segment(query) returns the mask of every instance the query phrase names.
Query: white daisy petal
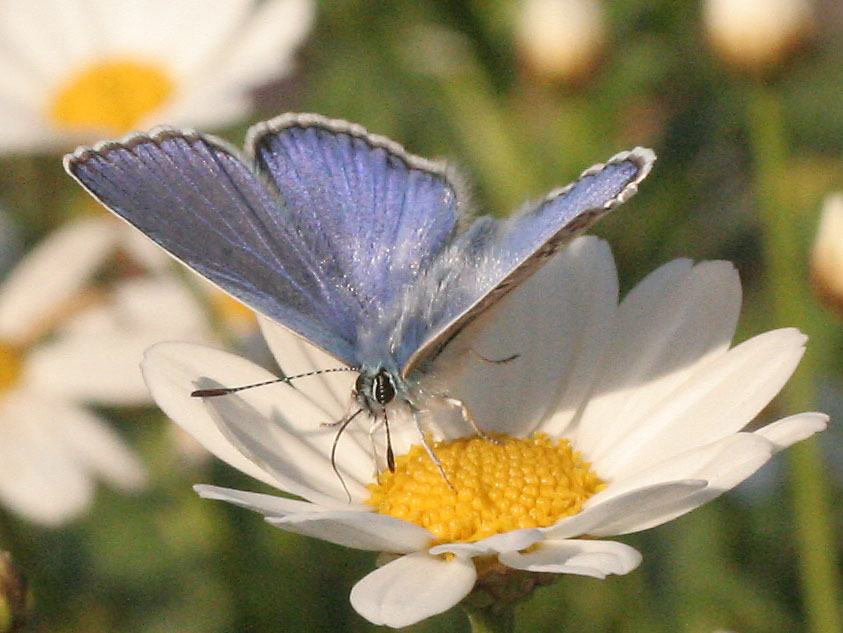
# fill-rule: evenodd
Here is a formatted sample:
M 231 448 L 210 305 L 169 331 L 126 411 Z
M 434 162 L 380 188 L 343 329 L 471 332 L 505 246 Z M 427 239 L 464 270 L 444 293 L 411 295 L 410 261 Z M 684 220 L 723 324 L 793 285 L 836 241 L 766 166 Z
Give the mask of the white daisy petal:
M 150 402 L 149 392 L 143 380 L 139 365 L 145 350 L 161 338 L 150 336 L 132 338 L 122 334 L 105 333 L 95 338 L 87 335 L 69 336 L 43 344 L 31 352 L 27 360 L 26 381 L 33 389 L 51 396 L 79 402 L 92 402 L 109 405 L 142 405 Z
M 307 34 L 313 21 L 315 5 L 309 0 L 270 0 L 257 7 L 238 35 L 240 41 L 238 47 L 230 47 L 226 54 L 216 59 L 213 69 L 200 75 L 202 80 L 219 85 L 236 85 L 240 83 L 259 84 L 289 71 L 291 55 Z
M 615 495 L 611 495 L 611 489 L 598 494 L 588 500 L 580 513 L 563 519 L 554 525 L 543 530 L 547 539 L 557 540 L 592 534 L 594 530 L 634 512 L 645 514 L 660 512 L 665 505 L 680 503 L 707 487 L 708 481 L 697 479 L 690 479 L 683 481 L 670 481 L 630 490 Z M 610 496 L 601 496 L 608 492 Z
M 826 429 L 829 417 L 822 413 L 813 412 L 793 415 L 770 424 L 754 432 L 754 433 L 763 437 L 772 443 L 776 451 L 782 450 L 797 442 L 804 440 L 816 433 Z
M 84 220 L 74 222 L 54 232 L 29 253 L 16 267 L 0 288 L 0 338 L 13 342 L 25 339 L 67 302 L 77 295 L 115 245 L 115 236 L 110 223 L 94 220 Z
M 138 458 L 132 453 L 120 438 L 105 422 L 86 410 L 72 405 L 55 403 L 48 408 L 44 406 L 44 413 L 51 412 L 52 432 L 57 434 L 72 453 L 76 461 L 91 472 L 97 474 L 112 485 L 129 490 L 138 489 L 146 483 L 146 473 Z
M 253 0 L 209 0 L 199 1 L 194 0 L 190 11 L 185 11 L 182 17 L 182 24 L 178 25 L 176 37 L 183 38 L 176 47 L 172 45 L 175 40 L 172 36 L 161 39 L 159 54 L 169 54 L 168 62 L 178 76 L 191 81 L 199 70 L 210 70 L 205 66 L 212 60 L 219 62 L 220 55 L 226 48 L 230 48 L 230 40 L 234 34 L 243 35 L 247 17 L 254 5 Z
M 642 560 L 642 555 L 632 547 L 618 542 L 593 540 L 549 540 L 538 544 L 528 552 L 515 551 L 499 554 L 499 562 L 512 568 L 535 572 L 583 575 L 601 579 L 611 574 L 620 575 L 628 573 L 637 567 Z
M 458 557 L 447 560 L 420 552 L 403 556 L 372 572 L 355 585 L 350 594 L 351 604 L 358 613 L 374 624 L 399 628 L 407 626 L 447 610 L 461 601 L 472 589 L 477 576 L 472 560 Z
M 187 341 L 211 340 L 203 310 L 184 284 L 168 276 L 127 281 L 115 286 L 107 302 L 83 311 L 66 321 L 52 340 L 41 344 L 28 355 L 26 369 L 26 380 L 33 388 L 52 397 L 80 402 L 85 401 L 108 405 L 142 405 L 151 401 L 140 370 L 140 364 L 145 350 L 163 339 L 173 338 Z
M 272 380 L 274 376 L 265 370 L 239 357 L 202 346 L 172 343 L 157 345 L 148 351 L 142 367 L 153 397 L 163 410 L 212 452 L 249 474 L 260 471 L 262 480 L 311 501 L 329 504 L 346 503 L 348 499 L 343 483 L 353 499 L 358 501 L 370 496 L 363 485 L 371 479 L 373 464 L 369 452 L 360 448 L 361 442 L 349 441 L 357 434 L 366 435 L 361 427 L 347 428 L 338 449 L 336 465 L 343 478 L 334 471 L 330 456 L 338 429 L 322 426 L 327 422 L 322 413 L 310 400 L 288 385 L 282 383 L 246 390 L 233 395 L 213 398 L 192 398 L 189 394 L 194 389 L 225 386 L 240 386 Z M 213 422 L 215 429 L 208 428 L 208 421 Z
M 199 376 L 205 375 L 220 367 L 224 368 L 221 373 L 232 376 L 238 384 L 247 384 L 251 381 L 265 379 L 268 373 L 256 367 L 250 362 L 228 353 L 193 344 L 173 343 L 161 343 L 148 349 L 140 366 L 151 395 L 160 408 L 175 422 L 195 438 L 208 450 L 219 458 L 256 479 L 277 487 L 278 483 L 274 478 L 247 458 L 227 440 L 209 414 L 202 399 L 189 397 L 190 392 L 195 389 L 195 382 Z
M 252 461 L 260 465 L 280 483 L 282 489 L 317 503 L 343 503 L 348 499 L 357 503 L 370 496 L 364 485 L 371 479 L 373 468 L 371 457 L 355 443 L 344 443 L 332 462 L 331 453 L 336 441 L 338 447 L 338 429 L 323 426 L 325 422 L 321 412 L 312 405 L 310 400 L 287 385 L 283 384 L 275 386 L 275 393 L 264 392 L 205 399 L 207 409 L 227 439 Z M 360 428 L 344 430 L 343 435 L 353 436 Z M 216 381 L 200 387 L 222 384 Z
M 296 48 L 312 26 L 314 7 L 312 0 L 136 0 L 130 1 L 100 0 L 6 0 L 0 6 L 0 123 L 6 119 L 14 125 L 0 127 L 0 151 L 37 151 L 66 148 L 76 142 L 92 143 L 103 135 L 117 136 L 134 129 L 144 129 L 160 123 L 194 127 L 229 125 L 245 118 L 253 107 L 250 93 L 253 88 L 290 72 Z M 118 64 L 126 65 L 119 77 L 122 89 L 109 91 Z M 110 99 L 101 94 L 124 95 Z M 81 93 L 88 84 L 91 95 Z
M 306 514 L 302 513 L 289 514 L 283 517 L 267 517 L 267 522 L 289 532 L 319 538 L 339 545 L 356 549 L 397 553 L 408 553 L 427 548 L 434 539 L 434 535 L 424 528 L 412 523 L 386 515 L 369 512 L 333 510 Z
M 669 397 L 646 412 L 638 426 L 617 437 L 615 445 L 594 459 L 594 464 L 601 476 L 612 480 L 626 477 L 640 469 L 659 462 L 666 457 L 715 441 L 741 429 L 778 393 L 795 369 L 804 352 L 805 336 L 795 329 L 789 328 L 767 332 L 750 339 L 709 363 L 699 368 Z
M 740 433 L 669 459 L 655 466 L 640 472 L 623 481 L 620 487 L 624 488 L 647 485 L 654 481 L 666 481 L 684 476 L 707 481 L 709 485 L 687 497 L 664 503 L 658 508 L 637 508 L 609 519 L 589 531 L 590 535 L 599 536 L 624 534 L 651 528 L 678 517 L 704 504 L 737 485 L 758 470 L 774 454 L 775 448 L 767 439 L 753 433 Z
M 300 337 L 288 329 L 261 315 L 257 315 L 261 331 L 272 353 L 285 375 L 290 376 L 327 370 L 346 366 L 335 358 Z M 340 420 L 345 416 L 351 404 L 353 386 L 358 374 L 352 371 L 341 371 L 324 373 L 299 379 L 293 384 L 297 389 L 311 398 L 314 404 L 325 411 L 326 419 Z
M 693 266 L 689 260 L 676 260 L 656 270 L 631 291 L 620 305 L 614 333 L 602 373 L 595 382 L 593 394 L 582 417 L 576 440 L 578 448 L 591 460 L 597 460 L 620 443 L 628 432 L 646 422 L 646 413 L 686 380 L 689 375 L 726 351 L 733 336 L 740 307 L 741 292 L 738 277 L 733 267 L 728 262 L 707 262 Z
M 114 218 L 114 222 L 118 225 L 118 229 L 121 251 L 125 253 L 133 260 L 139 264 L 147 271 L 162 274 L 171 269 L 173 260 L 170 255 L 142 233 L 121 220 Z M 151 126 L 140 126 L 144 129 Z
M 32 521 L 50 526 L 58 525 L 77 516 L 90 505 L 93 494 L 93 481 L 50 428 L 50 420 L 33 414 L 31 409 L 32 399 L 13 393 L 6 393 L 0 408 L 0 501 L 15 512 Z
M 436 362 L 431 373 L 447 383 L 447 393 L 465 402 L 482 430 L 515 434 L 529 433 L 557 405 L 559 414 L 548 427 L 562 428 L 577 409 L 591 382 L 606 342 L 606 334 L 617 300 L 617 280 L 608 246 L 595 238 L 580 238 L 553 258 L 549 263 L 467 327 L 445 349 Z M 488 362 L 513 356 L 518 358 L 502 363 Z
M 207 499 L 224 501 L 262 514 L 268 517 L 274 516 L 278 517 L 290 514 L 301 513 L 332 512 L 336 508 L 268 494 L 256 493 L 204 484 L 199 484 L 192 487 L 201 497 Z M 370 511 L 370 507 L 362 504 L 356 505 L 350 504 L 346 507 L 350 510 Z
M 545 539 L 544 533 L 538 529 L 520 529 L 499 534 L 471 543 L 450 543 L 438 545 L 430 549 L 429 553 L 433 555 L 440 555 L 450 553 L 460 556 L 469 557 L 481 556 L 504 552 L 524 550 Z

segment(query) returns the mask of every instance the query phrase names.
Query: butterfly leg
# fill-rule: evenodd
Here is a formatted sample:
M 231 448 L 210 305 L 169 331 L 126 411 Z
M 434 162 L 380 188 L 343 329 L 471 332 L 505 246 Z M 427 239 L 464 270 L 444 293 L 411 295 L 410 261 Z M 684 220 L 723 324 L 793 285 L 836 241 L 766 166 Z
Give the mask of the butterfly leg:
M 379 475 L 381 469 L 378 462 L 378 453 L 375 438 L 377 431 L 387 423 L 386 418 L 372 413 L 372 423 L 369 428 L 368 435 L 371 447 L 375 480 L 376 479 L 380 484 Z M 391 445 L 390 447 L 388 441 L 388 457 L 391 453 Z
M 442 477 L 451 489 L 454 490 L 454 487 L 449 480 L 442 464 L 432 447 L 425 433 L 420 420 L 420 409 L 418 408 L 409 401 L 407 403 L 412 415 L 414 423 L 422 439 L 422 443 L 428 455 L 437 467 Z
M 445 402 L 459 409 L 463 420 L 469 424 L 477 435 L 496 444 L 501 443 L 497 439 L 483 431 L 477 423 L 467 406 L 459 399 L 447 396 L 441 396 Z

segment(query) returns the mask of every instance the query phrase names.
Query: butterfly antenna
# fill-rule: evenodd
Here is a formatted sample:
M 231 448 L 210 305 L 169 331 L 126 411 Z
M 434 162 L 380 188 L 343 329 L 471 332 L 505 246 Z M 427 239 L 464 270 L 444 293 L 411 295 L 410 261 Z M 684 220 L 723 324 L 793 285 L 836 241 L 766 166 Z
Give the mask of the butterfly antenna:
M 386 452 L 387 464 L 389 471 L 395 473 L 395 465 L 394 454 L 391 442 L 391 438 L 388 417 L 385 408 L 384 411 L 384 422 L 387 448 Z
M 348 498 L 350 503 L 352 500 L 349 490 L 337 466 L 336 457 L 336 452 L 339 440 L 341 436 L 350 423 L 364 410 L 361 408 L 354 412 L 339 423 L 340 427 L 336 434 L 332 445 L 330 457 L 332 467 L 340 482 Z
M 279 383 L 289 383 L 295 379 L 329 373 L 352 371 L 360 371 L 359 368 L 351 367 L 337 367 L 312 371 L 290 376 L 279 377 L 270 380 L 252 384 L 234 387 L 228 387 L 196 390 L 190 393 L 191 397 L 197 397 L 201 398 L 222 396 L 253 388 Z

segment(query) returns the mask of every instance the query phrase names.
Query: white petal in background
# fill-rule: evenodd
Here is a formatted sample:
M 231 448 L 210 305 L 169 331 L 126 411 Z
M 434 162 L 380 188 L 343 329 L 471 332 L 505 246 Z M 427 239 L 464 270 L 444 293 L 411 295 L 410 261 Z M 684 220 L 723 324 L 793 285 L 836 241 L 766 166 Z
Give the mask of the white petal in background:
M 6 393 L 0 409 L 0 499 L 13 510 L 30 520 L 49 525 L 57 525 L 75 517 L 88 507 L 92 497 L 94 477 L 101 478 L 113 485 L 126 489 L 137 489 L 145 482 L 143 467 L 108 426 L 87 412 L 64 403 L 54 403 L 27 393 Z
M 65 324 L 53 339 L 34 348 L 27 358 L 26 381 L 32 389 L 55 398 L 109 405 L 144 405 L 152 403 L 140 370 L 140 362 L 147 347 L 164 340 L 207 341 L 212 339 L 202 308 L 182 281 L 172 277 L 158 277 L 128 281 L 113 287 L 106 302 L 79 313 Z
M 0 288 L 0 339 L 13 343 L 24 342 L 49 325 L 49 319 L 56 317 L 56 311 L 70 302 L 77 296 L 107 255 L 115 247 L 115 236 L 112 230 L 95 220 L 84 220 L 72 223 L 55 231 L 38 245 L 12 271 Z

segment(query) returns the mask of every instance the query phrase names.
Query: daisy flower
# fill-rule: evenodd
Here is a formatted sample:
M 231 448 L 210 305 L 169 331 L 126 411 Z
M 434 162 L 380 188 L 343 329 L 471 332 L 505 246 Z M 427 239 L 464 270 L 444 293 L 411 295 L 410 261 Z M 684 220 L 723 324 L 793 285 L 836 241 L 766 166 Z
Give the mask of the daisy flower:
M 350 596 L 353 607 L 371 622 L 400 628 L 451 608 L 476 589 L 500 597 L 515 585 L 529 587 L 551 574 L 576 574 L 599 578 L 630 572 L 642 561 L 639 551 L 609 538 L 657 526 L 708 502 L 750 476 L 776 452 L 825 428 L 828 417 L 820 413 L 797 414 L 749 432 L 742 430 L 781 389 L 802 357 L 806 336 L 791 328 L 769 331 L 730 349 L 742 299 L 737 273 L 729 263 L 676 260 L 654 271 L 618 304 L 618 282 L 611 253 L 605 242 L 588 237 L 576 240 L 537 273 L 462 331 L 433 363 L 429 378 L 468 406 L 479 426 L 498 440 L 472 436 L 471 426 L 434 398 L 427 403 L 426 428 L 448 480 L 424 452 L 415 427 L 399 407 L 389 413 L 395 472 L 372 465 L 386 454 L 380 433 L 369 443 L 367 422 L 351 423 L 338 438 L 336 423 L 347 411 L 354 375 L 340 371 L 247 390 L 220 397 L 192 398 L 193 389 L 250 384 L 273 378 L 269 372 L 227 352 L 185 343 L 162 343 L 148 350 L 142 368 L 153 397 L 166 413 L 223 461 L 301 500 L 203 485 L 195 487 L 202 497 L 222 500 L 262 513 L 272 526 L 349 547 L 382 552 L 382 565 L 357 583 Z M 261 324 L 270 347 L 286 374 L 336 367 L 338 362 L 265 318 Z
M 84 290 L 114 244 L 112 231 L 100 221 L 81 221 L 54 232 L 15 267 L 0 288 L 0 503 L 28 520 L 54 526 L 81 514 L 90 504 L 97 478 L 126 491 L 141 488 L 146 476 L 138 459 L 103 419 L 86 406 L 90 404 L 112 406 L 150 403 L 138 366 L 144 347 L 163 338 L 187 338 L 197 341 L 211 341 L 201 308 L 178 280 L 161 277 L 125 281 L 101 292 Z
M 161 123 L 207 127 L 217 127 L 241 120 L 250 110 L 249 90 L 291 71 L 293 53 L 310 29 L 314 7 L 311 0 L 37 0 L 5 0 L 0 3 L 0 152 L 59 149 Z

